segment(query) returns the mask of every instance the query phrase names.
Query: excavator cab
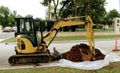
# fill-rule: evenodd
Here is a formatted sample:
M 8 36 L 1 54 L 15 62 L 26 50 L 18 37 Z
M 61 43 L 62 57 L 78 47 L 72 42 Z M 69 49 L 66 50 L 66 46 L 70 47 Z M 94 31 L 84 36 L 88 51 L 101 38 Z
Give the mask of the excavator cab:
M 32 44 L 34 47 L 38 45 L 37 42 L 37 35 L 36 37 L 37 32 L 35 31 L 38 31 L 34 28 L 36 28 L 35 25 L 37 23 L 40 23 L 40 20 L 35 20 L 32 18 L 15 18 L 15 23 L 17 26 L 17 31 L 15 33 L 15 37 L 19 36 L 17 35 L 22 35 L 22 37 L 29 39 L 32 43 Z M 40 35 L 39 38 L 41 37 Z M 39 24 L 39 25 L 40 25 L 41 24 Z M 42 33 L 42 32 L 41 31 L 41 33 Z
M 40 19 L 26 18 L 15 18 L 15 23 L 17 26 L 17 31 L 15 33 L 17 47 L 16 45 L 16 53 L 34 53 L 39 51 L 36 51 L 38 45 L 41 44 L 41 40 L 43 37 L 42 32 L 41 28 L 42 30 L 41 26 Z M 37 36 L 38 29 L 39 29 L 39 33 L 40 33 L 38 37 Z

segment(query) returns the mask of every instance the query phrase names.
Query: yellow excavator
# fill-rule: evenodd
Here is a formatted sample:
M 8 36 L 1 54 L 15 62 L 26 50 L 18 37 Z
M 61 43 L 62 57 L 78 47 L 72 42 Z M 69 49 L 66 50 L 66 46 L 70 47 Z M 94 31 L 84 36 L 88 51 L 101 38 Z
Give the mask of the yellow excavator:
M 38 24 L 39 22 L 39 25 L 41 25 L 41 21 L 39 20 L 35 20 L 32 18 L 15 18 L 15 22 L 17 25 L 17 30 L 15 34 L 16 40 L 16 45 L 15 49 L 16 53 L 15 55 L 10 56 L 8 60 L 9 64 L 13 65 L 16 64 L 28 64 L 41 63 L 45 63 L 49 62 L 53 60 L 60 59 L 61 57 L 60 53 L 54 49 L 53 55 L 51 52 L 50 52 L 48 48 L 49 46 L 52 42 L 54 38 L 57 34 L 57 33 L 59 30 L 59 29 L 67 26 L 84 25 L 85 25 L 86 31 L 86 35 L 89 43 L 91 54 L 91 55 L 95 55 L 95 52 L 93 47 L 94 45 L 93 33 L 92 28 L 93 23 L 91 18 L 89 17 L 91 16 L 83 16 L 79 17 L 76 17 L 64 18 L 57 21 L 48 33 L 44 37 L 43 35 L 43 31 L 41 29 L 42 29 L 41 26 L 40 27 L 41 36 L 38 37 L 41 38 L 38 43 L 37 30 L 36 22 Z

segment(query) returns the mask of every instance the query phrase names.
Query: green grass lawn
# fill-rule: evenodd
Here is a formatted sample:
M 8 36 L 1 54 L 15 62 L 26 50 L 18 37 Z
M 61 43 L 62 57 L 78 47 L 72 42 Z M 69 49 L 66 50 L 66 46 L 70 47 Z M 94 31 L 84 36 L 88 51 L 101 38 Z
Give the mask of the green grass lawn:
M 17 69 L 7 70 L 0 70 L 0 73 L 120 73 L 120 62 L 115 62 L 117 63 L 109 63 L 111 64 L 107 66 L 102 68 L 103 69 L 95 70 L 83 70 L 71 68 L 61 67 L 51 67 L 37 68 L 21 69 Z
M 61 36 L 56 36 L 58 37 L 55 37 L 54 41 L 64 41 L 77 40 L 87 40 L 86 36 L 63 36 L 65 37 Z M 100 39 L 115 39 L 116 36 L 114 35 L 96 35 L 98 36 L 94 36 L 94 38 L 95 40 Z M 6 42 L 10 43 L 11 42 L 15 42 L 15 37 L 14 37 L 7 39 L 1 42 Z M 118 37 L 119 39 L 120 37 L 120 36 Z

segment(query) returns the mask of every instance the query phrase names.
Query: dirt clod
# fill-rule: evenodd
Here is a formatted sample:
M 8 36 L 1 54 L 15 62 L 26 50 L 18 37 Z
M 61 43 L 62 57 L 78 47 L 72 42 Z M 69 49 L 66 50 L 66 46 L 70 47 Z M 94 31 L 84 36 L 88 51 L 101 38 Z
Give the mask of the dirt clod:
M 93 47 L 95 50 L 96 55 L 93 55 L 90 50 L 89 46 L 87 44 L 81 43 L 82 44 L 78 44 L 74 46 L 71 46 L 73 47 L 69 50 L 71 51 L 68 51 L 62 54 L 62 57 L 65 59 L 75 62 L 87 61 L 91 61 L 104 59 L 105 55 L 101 53 L 101 51 L 100 50 Z

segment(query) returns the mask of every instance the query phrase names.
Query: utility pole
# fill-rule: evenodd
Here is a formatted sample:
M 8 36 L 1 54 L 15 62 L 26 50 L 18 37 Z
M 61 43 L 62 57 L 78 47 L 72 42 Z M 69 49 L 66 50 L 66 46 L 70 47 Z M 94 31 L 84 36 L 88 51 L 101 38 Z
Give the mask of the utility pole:
M 120 12 L 120 0 L 119 1 L 119 14 Z
M 50 20 L 50 1 L 48 1 L 48 20 Z

